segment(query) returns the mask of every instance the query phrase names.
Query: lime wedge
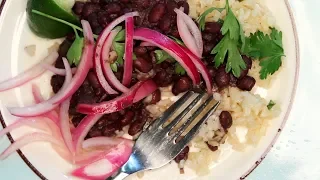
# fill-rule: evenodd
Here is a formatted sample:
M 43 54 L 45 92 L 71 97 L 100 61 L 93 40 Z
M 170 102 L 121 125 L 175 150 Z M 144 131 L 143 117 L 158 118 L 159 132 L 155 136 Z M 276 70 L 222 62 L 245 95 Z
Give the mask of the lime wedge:
M 28 0 L 27 7 L 28 20 L 28 24 L 31 30 L 37 35 L 41 37 L 53 39 L 58 38 L 65 37 L 68 33 L 73 31 L 72 28 L 66 25 L 36 14 L 32 13 L 32 10 L 37 10 L 44 13 L 55 17 L 69 22 L 74 24 L 79 25 L 79 20 L 72 12 L 72 7 L 75 1 L 73 0 Z

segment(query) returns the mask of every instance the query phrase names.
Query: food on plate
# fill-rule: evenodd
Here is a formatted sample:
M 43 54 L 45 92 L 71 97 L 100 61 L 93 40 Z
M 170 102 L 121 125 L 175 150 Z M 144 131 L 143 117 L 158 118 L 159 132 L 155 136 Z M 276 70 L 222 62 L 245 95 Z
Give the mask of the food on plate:
M 158 1 L 144 0 L 124 0 L 106 1 L 100 0 L 76 1 L 70 5 L 71 1 L 45 0 L 43 7 L 35 0 L 29 0 L 27 9 L 29 26 L 39 36 L 49 38 L 65 37 L 57 52 L 53 51 L 41 62 L 15 77 L 0 83 L 0 91 L 12 89 L 27 83 L 48 71 L 52 72 L 51 83 L 53 94 L 48 100 L 44 100 L 36 84 L 32 84 L 32 88 L 35 104 L 24 107 L 2 107 L 2 113 L 17 120 L 0 132 L 1 136 L 21 126 L 29 126 L 45 131 L 31 134 L 18 140 L 0 155 L 0 159 L 4 159 L 11 153 L 27 144 L 37 141 L 49 141 L 61 157 L 78 167 L 71 174 L 77 177 L 91 179 L 104 179 L 110 176 L 125 163 L 131 152 L 132 145 L 143 129 L 160 115 L 184 93 L 190 90 L 198 92 L 206 92 L 222 102 L 218 110 L 204 125 L 195 139 L 175 159 L 182 174 L 185 164 L 201 175 L 209 173 L 209 166 L 217 159 L 225 144 L 231 145 L 234 150 L 243 151 L 250 146 L 256 146 L 266 133 L 270 121 L 281 113 L 279 104 L 272 100 L 267 100 L 254 93 L 255 86 L 268 88 L 277 71 L 281 70 L 282 60 L 285 55 L 282 40 L 282 32 L 276 28 L 274 19 L 261 0 L 226 1 L 218 0 L 162 0 Z M 99 174 L 89 172 L 102 166 L 109 167 Z M 240 138 L 237 132 L 239 128 L 246 129 L 245 138 Z M 62 13 L 58 15 L 54 13 L 51 7 Z M 48 21 L 42 30 L 43 21 Z

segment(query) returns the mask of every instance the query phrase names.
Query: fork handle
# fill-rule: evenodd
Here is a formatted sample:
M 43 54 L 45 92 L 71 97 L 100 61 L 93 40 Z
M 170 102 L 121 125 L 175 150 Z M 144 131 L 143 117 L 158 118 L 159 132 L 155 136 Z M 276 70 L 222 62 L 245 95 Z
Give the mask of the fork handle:
M 129 177 L 129 174 L 119 171 L 117 175 L 112 178 L 112 180 L 124 180 L 128 175 Z

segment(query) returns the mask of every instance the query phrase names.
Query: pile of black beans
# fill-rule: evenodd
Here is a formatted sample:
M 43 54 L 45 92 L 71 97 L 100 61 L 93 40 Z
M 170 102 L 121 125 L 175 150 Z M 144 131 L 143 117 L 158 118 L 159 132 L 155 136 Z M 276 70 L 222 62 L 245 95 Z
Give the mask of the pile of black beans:
M 93 0 L 86 2 L 76 1 L 72 11 L 81 19 L 88 20 L 95 34 L 99 35 L 106 26 L 118 17 L 126 13 L 135 11 L 139 11 L 139 17 L 135 17 L 135 27 L 147 27 L 158 31 L 164 34 L 180 38 L 176 23 L 176 15 L 174 8 L 184 7 L 184 12 L 189 14 L 189 6 L 186 0 Z M 151 79 L 160 87 L 166 87 L 172 85 L 172 91 L 175 96 L 188 90 L 205 91 L 206 86 L 203 81 L 200 85 L 194 87 L 190 78 L 186 75 L 180 75 L 175 73 L 175 62 L 169 59 L 159 64 L 157 62 L 155 55 L 156 47 L 146 47 L 140 46 L 141 41 L 134 41 L 134 52 L 137 57 L 134 61 L 134 68 L 132 80 L 132 85 L 140 80 Z M 247 68 L 241 72 L 241 76 L 237 78 L 230 73 L 225 73 L 225 64 L 216 69 L 214 62 L 214 55 L 211 55 L 211 51 L 219 42 L 223 37 L 220 31 L 222 25 L 217 22 L 207 22 L 202 35 L 204 46 L 203 60 L 212 76 L 212 82 L 217 89 L 221 90 L 229 86 L 233 86 L 245 91 L 249 91 L 255 86 L 255 79 L 247 75 L 252 65 L 252 59 L 246 56 L 242 56 L 247 66 Z M 139 133 L 147 122 L 151 120 L 148 112 L 144 107 L 149 104 L 155 104 L 161 100 L 161 92 L 158 88 L 151 96 L 151 100 L 146 103 L 139 102 L 124 110 L 103 116 L 93 127 L 86 138 L 101 136 L 105 136 L 110 137 L 115 136 L 117 131 L 121 131 L 125 126 L 129 126 L 129 134 L 133 136 Z M 69 113 L 75 128 L 86 115 L 76 112 L 76 106 L 80 103 L 97 103 L 115 98 L 115 96 L 105 94 L 104 90 L 98 82 L 97 77 L 92 69 L 89 73 L 84 83 L 72 97 Z M 74 34 L 70 34 L 60 46 L 59 51 L 59 58 L 56 63 L 56 67 L 60 68 L 64 68 L 62 58 L 65 57 L 74 39 Z M 220 123 L 226 132 L 232 125 L 232 118 L 230 112 L 224 111 L 220 115 Z M 54 75 L 51 80 L 51 85 L 55 94 L 59 91 L 64 81 L 64 76 Z M 176 159 L 177 162 L 187 158 L 189 149 L 187 147 Z M 119 67 L 115 75 L 120 80 L 122 79 L 123 67 Z M 213 152 L 218 148 L 207 145 Z M 124 22 L 120 25 L 124 26 Z

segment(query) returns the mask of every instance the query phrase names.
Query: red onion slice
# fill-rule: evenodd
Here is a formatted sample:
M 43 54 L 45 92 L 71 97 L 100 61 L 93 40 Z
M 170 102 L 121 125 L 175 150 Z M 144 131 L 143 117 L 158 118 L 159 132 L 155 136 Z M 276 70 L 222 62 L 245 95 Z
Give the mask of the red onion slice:
M 86 149 L 90 148 L 97 148 L 104 147 L 102 148 L 113 146 L 115 146 L 123 142 L 125 142 L 129 144 L 133 144 L 134 143 L 130 140 L 122 138 L 116 137 L 96 137 L 88 139 L 82 142 L 82 148 Z
M 32 91 L 33 97 L 36 103 L 40 103 L 44 101 L 45 101 L 41 94 L 40 90 L 37 85 L 33 84 L 32 85 Z M 50 119 L 55 123 L 58 125 L 59 123 L 59 118 L 57 113 L 53 110 L 54 111 L 51 111 L 43 115 L 44 116 Z
M 173 10 L 177 13 L 178 20 L 180 20 L 178 22 L 179 33 L 183 41 L 190 50 L 199 57 L 202 57 L 203 49 L 203 43 L 202 36 L 200 30 L 196 24 L 192 19 L 192 18 L 179 9 L 177 9 Z M 192 34 L 196 44 L 198 48 L 197 49 L 193 49 L 195 48 L 191 46 L 189 47 L 186 43 L 191 41 L 191 37 L 183 32 L 185 31 L 183 30 L 190 30 L 191 34 Z M 187 29 L 181 29 L 180 30 L 179 25 L 182 26 L 181 25 L 185 28 L 185 26 L 183 26 L 183 23 L 179 23 L 179 22 L 184 21 L 187 28 Z M 197 52 L 199 53 L 194 53 Z M 181 31 L 181 35 L 180 33 Z M 180 18 L 181 16 L 181 19 Z M 181 36 L 182 35 L 184 36 Z
M 61 104 L 60 109 L 59 118 L 60 116 L 60 130 L 65 143 L 71 153 L 72 154 L 76 153 L 75 152 L 73 144 L 72 137 L 70 129 L 69 116 L 69 111 L 70 101 L 71 97 Z
M 107 61 L 109 61 L 109 53 L 114 39 L 120 30 L 121 29 L 115 29 L 114 31 L 113 29 L 105 42 L 103 46 L 103 49 L 101 53 L 106 55 L 102 55 L 101 60 L 102 67 L 96 67 L 97 68 L 102 68 L 102 70 L 106 78 L 111 85 L 120 91 L 125 93 L 129 91 L 129 89 L 123 85 L 121 83 L 117 78 L 113 72 L 111 68 L 111 64 Z M 107 55 L 107 57 L 104 56 Z
M 134 103 L 134 101 L 136 94 L 141 87 L 145 89 L 150 89 L 147 87 L 143 87 L 146 86 L 151 86 L 149 85 L 153 83 L 148 82 L 153 80 L 146 80 L 148 81 L 139 82 L 130 89 L 130 91 L 112 100 L 96 104 L 79 104 L 77 108 L 77 111 L 83 114 L 106 114 L 116 112 L 126 108 Z M 141 93 L 137 99 L 141 99 L 142 96 L 147 97 L 150 93 L 146 91 L 141 90 Z
M 12 89 L 20 86 L 25 84 L 41 75 L 46 71 L 41 65 L 42 64 L 41 62 L 39 63 L 20 74 L 14 77 L 0 83 L 0 92 Z M 57 52 L 53 52 L 43 60 L 44 62 L 48 64 L 52 64 L 55 62 L 59 55 Z
M 51 111 L 52 111 L 59 106 L 59 104 L 55 104 L 56 100 L 63 97 L 65 93 L 65 90 L 68 88 L 70 84 L 72 79 L 72 75 L 70 66 L 67 59 L 64 58 L 63 60 L 67 73 L 64 84 L 63 85 L 60 91 L 54 96 L 48 100 L 37 104 L 25 107 L 19 107 L 11 108 L 9 109 L 10 113 L 16 116 L 25 117 L 33 117 L 37 116 L 42 115 Z
M 212 87 L 213 89 L 212 82 L 212 77 L 209 72 L 206 66 L 200 58 L 199 58 L 194 54 L 187 48 L 183 46 L 180 47 L 189 55 L 189 56 L 193 61 L 199 72 L 201 73 L 204 80 L 206 84 L 208 94 L 211 94 L 212 92 Z
M 80 178 L 94 180 L 100 180 L 105 179 L 109 177 L 115 173 L 129 158 L 132 151 L 132 146 L 125 143 L 120 143 L 114 148 L 113 148 L 109 151 L 102 154 L 100 159 L 96 161 L 94 159 L 91 164 L 84 166 L 81 167 L 73 171 L 72 174 L 73 175 Z
M 124 70 L 123 79 L 122 81 L 123 85 L 128 87 L 130 85 L 132 77 L 133 65 L 133 42 L 134 24 L 134 18 L 132 17 L 128 17 L 126 20 L 126 32 L 125 47 L 125 51 L 124 66 Z
M 103 115 L 89 115 L 87 116 L 81 120 L 80 124 L 73 130 L 73 135 L 72 133 L 74 147 L 76 151 L 76 152 L 80 152 L 81 148 L 81 145 L 84 139 L 90 130 L 93 126 Z
M 97 44 L 95 50 L 95 68 L 96 72 L 99 82 L 104 89 L 105 89 L 107 93 L 112 94 L 119 94 L 114 90 L 113 90 L 106 80 L 103 75 L 102 68 L 101 70 L 102 65 L 101 62 L 104 62 L 108 59 L 102 59 L 102 57 L 107 57 L 110 55 L 106 52 L 101 49 L 104 49 L 104 45 L 108 37 L 113 29 L 119 24 L 125 20 L 130 17 L 137 16 L 138 16 L 138 13 L 136 12 L 131 12 L 133 13 L 128 13 L 122 16 L 121 16 L 109 24 L 103 31 L 99 37 L 97 41 Z M 100 54 L 103 53 L 103 55 Z
M 1 130 L 0 131 L 0 138 L 6 134 L 11 132 L 16 129 L 20 127 L 27 126 L 32 128 L 44 130 L 45 131 L 49 129 L 45 123 L 47 121 L 44 121 L 49 119 L 44 118 L 42 119 L 38 117 L 39 118 L 25 118 L 19 119 L 12 124 L 9 125 L 5 128 Z M 43 120 L 44 119 L 46 120 Z
M 94 45 L 93 34 L 90 25 L 87 21 L 82 20 L 81 22 L 84 30 L 85 44 L 82 55 L 80 64 L 79 64 L 77 72 L 71 81 L 67 81 L 68 74 L 65 82 L 66 86 L 62 88 L 58 93 L 48 100 L 44 102 L 34 105 L 26 107 L 16 108 L 10 108 L 10 111 L 13 115 L 25 117 L 36 116 L 41 115 L 50 111 L 54 109 L 61 103 L 73 95 L 83 83 L 92 65 L 93 51 Z M 64 64 L 67 71 L 67 65 L 70 72 L 70 76 L 72 76 L 70 66 L 67 62 L 68 65 Z
M 66 70 L 64 69 L 60 69 L 55 67 L 55 66 L 45 63 L 41 63 L 41 66 L 45 69 L 52 72 L 53 73 L 61 76 L 65 76 L 66 74 Z M 74 74 L 75 74 L 77 70 L 76 66 L 75 68 L 72 68 L 71 70 L 73 75 Z
M 183 51 L 179 45 L 172 40 L 166 36 L 156 31 L 146 28 L 138 28 L 140 29 L 136 29 L 134 35 L 134 39 L 135 39 L 148 42 L 155 45 L 160 48 L 167 52 L 167 53 L 180 63 L 180 64 L 186 71 L 189 76 L 192 80 L 194 84 L 199 84 L 200 82 L 200 76 L 194 64 L 188 55 Z
M 195 54 L 199 57 L 201 57 L 200 51 L 196 43 L 194 38 L 190 32 L 184 20 L 181 16 L 182 15 L 178 15 L 177 18 L 177 25 L 179 33 L 180 36 L 186 46 Z
M 31 143 L 40 141 L 49 142 L 55 145 L 59 146 L 64 147 L 64 144 L 52 136 L 44 133 L 31 133 L 33 134 L 26 135 L 20 138 L 11 145 L 3 152 L 2 152 L 0 156 L 0 160 L 2 160 L 6 158 L 11 154 L 17 150 Z
M 156 46 L 154 44 L 147 42 L 143 42 L 139 45 L 145 47 L 151 46 L 150 47 Z

